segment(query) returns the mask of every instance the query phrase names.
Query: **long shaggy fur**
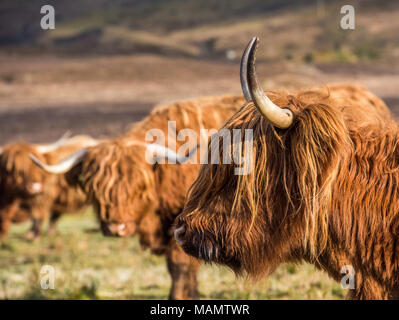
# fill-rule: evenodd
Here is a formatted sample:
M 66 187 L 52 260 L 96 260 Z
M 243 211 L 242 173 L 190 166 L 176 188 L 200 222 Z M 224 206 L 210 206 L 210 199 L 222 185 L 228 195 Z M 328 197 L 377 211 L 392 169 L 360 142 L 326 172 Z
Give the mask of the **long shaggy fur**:
M 287 107 L 296 115 L 293 125 L 287 130 L 276 129 L 261 116 L 252 103 L 247 104 L 223 127 L 229 129 L 254 129 L 254 169 L 249 175 L 235 176 L 233 165 L 202 165 L 197 179 L 190 189 L 184 211 L 177 219 L 177 226 L 187 228 L 182 248 L 188 253 L 206 260 L 226 264 L 239 273 L 244 271 L 255 277 L 272 272 L 281 262 L 306 260 L 325 270 L 338 281 L 343 276 L 340 272 L 343 265 L 352 265 L 356 273 L 356 290 L 350 293 L 350 298 L 391 298 L 397 295 L 399 258 L 396 252 L 396 239 L 398 235 L 398 191 L 399 167 L 397 151 L 399 129 L 383 102 L 363 88 L 348 86 L 331 86 L 329 90 L 319 89 L 291 94 L 280 92 L 266 92 L 272 101 L 281 107 Z

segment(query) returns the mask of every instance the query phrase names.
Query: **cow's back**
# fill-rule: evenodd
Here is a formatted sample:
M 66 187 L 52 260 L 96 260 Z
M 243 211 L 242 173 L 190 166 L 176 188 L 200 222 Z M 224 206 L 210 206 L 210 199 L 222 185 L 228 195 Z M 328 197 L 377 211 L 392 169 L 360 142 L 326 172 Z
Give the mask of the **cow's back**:
M 394 123 L 393 117 L 387 105 L 378 97 L 369 90 L 361 86 L 348 84 L 342 84 L 340 85 L 329 85 L 328 87 L 332 98 L 337 102 L 333 105 L 337 105 L 343 112 L 344 116 L 349 128 L 353 130 L 357 127 L 363 127 L 367 125 L 376 125 L 385 127 L 390 124 Z

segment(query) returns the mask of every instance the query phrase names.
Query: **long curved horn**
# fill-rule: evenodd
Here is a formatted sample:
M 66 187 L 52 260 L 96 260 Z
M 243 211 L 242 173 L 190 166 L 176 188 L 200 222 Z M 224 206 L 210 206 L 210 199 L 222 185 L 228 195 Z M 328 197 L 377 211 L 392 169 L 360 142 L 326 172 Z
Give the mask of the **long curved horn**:
M 40 153 L 45 153 L 50 152 L 55 150 L 65 143 L 66 140 L 71 136 L 71 132 L 70 131 L 66 131 L 68 132 L 65 132 L 61 138 L 60 138 L 55 142 L 51 144 L 41 145 L 36 145 L 35 147 L 37 152 Z
M 188 156 L 182 156 L 178 154 L 173 150 L 167 147 L 155 143 L 149 144 L 137 141 L 130 141 L 126 143 L 126 146 L 138 145 L 146 148 L 146 160 L 152 162 L 156 162 L 159 160 L 167 160 L 171 163 L 175 163 L 184 164 L 188 162 L 197 150 L 199 146 L 196 146 L 190 150 Z
M 291 126 L 294 117 L 292 111 L 286 108 L 281 108 L 272 102 L 267 96 L 258 81 L 255 69 L 255 57 L 259 39 L 258 37 L 254 37 L 250 42 L 245 50 L 242 58 L 247 65 L 241 69 L 247 74 L 241 77 L 247 80 L 247 87 L 243 87 L 243 91 L 248 90 L 249 93 L 255 105 L 261 114 L 275 126 L 282 129 L 285 129 Z
M 32 154 L 29 154 L 29 156 L 35 164 L 44 170 L 50 173 L 58 174 L 62 174 L 67 172 L 74 166 L 80 162 L 81 162 L 87 150 L 86 148 L 83 148 L 72 154 L 57 164 L 55 165 L 48 165 L 42 162 L 38 159 Z
M 153 161 L 157 161 L 157 159 L 167 159 L 169 162 L 174 163 L 186 164 L 196 151 L 198 147 L 198 146 L 194 147 L 191 151 L 190 149 L 188 156 L 181 156 L 171 149 L 161 145 L 157 144 L 147 144 L 146 148 L 146 152 L 148 152 L 152 155 L 156 152 L 156 156 L 152 158 Z
M 166 159 L 172 163 L 176 163 L 184 161 L 184 157 L 182 157 L 176 153 L 176 152 L 171 149 L 161 145 L 157 144 L 147 144 L 146 152 L 149 152 L 152 156 L 155 152 L 156 154 L 157 155 L 153 156 L 153 160 L 155 161 L 158 159 Z
M 241 59 L 240 68 L 240 80 L 243 93 L 246 100 L 248 102 L 252 100 L 250 93 L 248 81 L 248 74 L 247 70 L 249 51 L 250 53 L 250 49 L 253 45 L 253 42 L 257 40 L 254 37 L 247 46 L 244 51 Z

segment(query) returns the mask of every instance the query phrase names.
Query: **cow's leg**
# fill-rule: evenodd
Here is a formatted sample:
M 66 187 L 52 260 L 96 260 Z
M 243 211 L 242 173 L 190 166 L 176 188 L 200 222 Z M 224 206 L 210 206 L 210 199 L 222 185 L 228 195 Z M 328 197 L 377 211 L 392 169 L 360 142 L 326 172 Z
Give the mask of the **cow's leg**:
M 172 279 L 172 284 L 169 296 L 169 299 L 177 300 L 188 299 L 198 299 L 197 276 L 199 265 L 198 261 L 184 253 L 182 249 L 178 245 L 173 237 L 169 244 L 167 252 L 167 266 Z
M 41 198 L 43 199 L 37 200 L 35 204 L 31 210 L 32 224 L 30 231 L 26 234 L 26 238 L 29 240 L 38 240 L 40 237 L 42 229 L 43 226 L 45 221 L 47 220 L 49 215 L 52 210 L 51 208 L 52 204 L 51 199 L 47 199 L 43 197 Z M 41 202 L 40 206 L 37 204 Z
M 0 241 L 5 239 L 8 233 L 11 222 L 11 219 L 7 216 L 4 214 L 0 213 Z
M 40 218 L 33 218 L 32 221 L 32 226 L 30 230 L 25 236 L 26 239 L 31 240 L 38 240 L 40 237 L 42 227 L 44 223 L 44 220 Z
M 8 233 L 12 220 L 13 216 L 15 213 L 18 207 L 18 203 L 16 202 L 10 203 L 12 204 L 2 206 L 2 208 L 0 211 L 0 240 L 4 240 Z
M 50 218 L 48 232 L 49 235 L 54 235 L 56 232 L 55 226 L 57 222 L 61 215 L 61 212 L 57 211 L 53 211 Z

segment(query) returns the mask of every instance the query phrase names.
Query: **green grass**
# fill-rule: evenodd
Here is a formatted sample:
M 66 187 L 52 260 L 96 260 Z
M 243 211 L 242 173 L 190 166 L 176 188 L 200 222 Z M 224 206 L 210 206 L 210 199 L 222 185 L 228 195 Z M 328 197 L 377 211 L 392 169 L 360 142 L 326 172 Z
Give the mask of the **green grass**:
M 72 215 L 63 217 L 58 226 L 59 233 L 55 236 L 44 235 L 40 241 L 31 243 L 23 239 L 23 235 L 29 227 L 29 223 L 13 226 L 8 240 L 0 246 L 0 299 L 167 299 L 170 283 L 170 279 L 166 269 L 164 257 L 158 257 L 140 249 L 137 238 L 108 238 L 101 236 L 91 210 L 81 215 Z M 202 299 L 342 299 L 345 292 L 324 273 L 316 270 L 310 265 L 282 265 L 272 276 L 257 283 L 247 279 L 237 279 L 231 271 L 225 268 L 213 266 L 202 266 L 199 275 L 200 293 Z M 43 290 L 40 286 L 40 270 L 43 265 L 52 265 L 55 269 L 55 290 Z

